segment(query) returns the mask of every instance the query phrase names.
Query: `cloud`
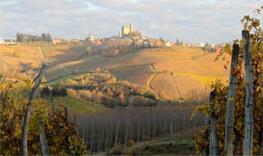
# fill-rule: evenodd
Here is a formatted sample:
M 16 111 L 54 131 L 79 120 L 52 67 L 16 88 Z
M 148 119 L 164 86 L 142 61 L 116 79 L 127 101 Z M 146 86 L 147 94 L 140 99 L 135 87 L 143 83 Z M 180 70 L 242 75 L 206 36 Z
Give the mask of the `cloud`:
M 1 19 L 0 32 L 0 36 L 7 38 L 14 38 L 16 33 L 19 32 L 39 34 L 43 32 L 49 32 L 56 36 L 71 38 L 84 38 L 88 33 L 92 33 L 97 36 L 101 37 L 117 35 L 122 24 L 131 23 L 139 30 L 150 36 L 166 38 L 172 40 L 181 39 L 188 42 L 227 42 L 240 37 L 241 26 L 240 20 L 244 14 L 252 14 L 254 9 L 262 4 L 262 0 L 237 0 L 233 1 L 227 0 L 140 0 L 51 0 L 1 0 L 0 19 Z
M 2 6 L 14 5 L 18 3 L 18 0 L 2 0 L 0 1 Z

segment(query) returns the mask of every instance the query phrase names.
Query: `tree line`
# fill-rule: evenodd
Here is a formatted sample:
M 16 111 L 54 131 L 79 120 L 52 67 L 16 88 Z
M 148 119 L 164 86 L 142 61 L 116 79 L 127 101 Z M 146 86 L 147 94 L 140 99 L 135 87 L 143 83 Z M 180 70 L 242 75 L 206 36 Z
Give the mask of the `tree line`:
M 34 35 L 28 34 L 18 33 L 17 32 L 16 37 L 17 42 L 37 42 L 41 41 L 50 42 L 52 41 L 52 35 L 51 37 L 50 33 L 43 33 L 39 36 L 40 35 Z
M 87 148 L 93 153 L 102 152 L 107 151 L 108 153 L 110 149 L 115 146 L 120 145 L 130 146 L 136 142 L 141 142 L 163 137 L 172 138 L 172 136 L 180 131 L 187 129 L 192 129 L 193 134 L 196 128 L 201 127 L 205 124 L 204 116 L 202 114 L 198 114 L 196 117 L 191 120 L 192 108 L 183 109 L 179 109 L 173 108 L 174 106 L 167 106 L 139 107 L 122 108 L 106 112 L 96 114 L 82 115 L 77 115 L 75 119 L 73 119 L 77 121 L 77 127 L 79 135 L 83 138 L 88 147 Z

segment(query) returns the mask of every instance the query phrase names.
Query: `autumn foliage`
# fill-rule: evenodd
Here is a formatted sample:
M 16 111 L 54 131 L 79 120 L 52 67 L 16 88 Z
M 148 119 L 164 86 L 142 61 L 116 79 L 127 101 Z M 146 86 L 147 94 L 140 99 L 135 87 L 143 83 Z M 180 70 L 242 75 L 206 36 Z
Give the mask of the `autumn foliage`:
M 86 154 L 86 147 L 84 143 L 77 134 L 75 125 L 67 120 L 67 113 L 63 108 L 58 106 L 56 110 L 51 111 L 49 104 L 45 99 L 38 98 L 33 101 L 33 110 L 32 115 L 30 119 L 28 135 L 28 150 L 30 155 L 36 155 L 40 154 L 40 141 L 39 137 L 40 131 L 40 122 L 44 123 L 45 130 L 49 153 L 53 155 L 75 155 Z M 29 99 L 14 87 L 16 82 L 0 79 L 1 84 L 0 85 L 0 155 L 21 155 L 22 151 L 21 147 L 22 142 L 21 138 L 22 134 L 22 125 L 23 115 L 25 111 L 25 107 Z M 23 93 L 26 93 L 27 89 L 23 87 Z
M 241 21 L 245 30 L 249 32 L 250 36 L 250 50 L 252 58 L 252 62 L 254 75 L 254 79 L 253 81 L 254 85 L 253 120 L 254 118 L 253 125 L 253 154 L 258 155 L 262 154 L 261 146 L 263 143 L 262 137 L 263 137 L 263 87 L 263 45 L 262 38 L 263 40 L 263 32 L 260 26 L 260 20 L 253 18 L 249 16 L 245 16 Z M 234 100 L 234 105 L 235 109 L 234 116 L 233 139 L 234 155 L 242 155 L 243 149 L 243 144 L 245 123 L 244 119 L 245 115 L 245 98 L 246 94 L 245 87 L 246 83 L 244 75 L 244 66 L 242 49 L 245 42 L 244 40 L 236 40 L 234 42 L 240 45 L 239 59 L 237 68 L 230 74 L 236 74 L 238 82 L 236 90 L 236 94 Z M 211 88 L 215 91 L 216 95 L 214 100 L 215 108 L 215 113 L 217 121 L 216 130 L 217 128 L 218 149 L 221 156 L 224 152 L 225 127 L 226 109 L 228 91 L 229 87 L 223 85 L 219 80 L 213 84 Z M 200 130 L 196 136 L 195 141 L 197 153 L 202 154 L 209 154 L 209 138 L 210 132 L 209 125 Z M 211 112 L 209 105 L 205 104 L 196 108 L 196 112 L 197 111 L 205 112 L 207 115 L 210 110 Z M 225 49 L 228 54 L 231 54 L 231 49 L 229 45 Z M 263 7 L 257 10 L 259 14 Z

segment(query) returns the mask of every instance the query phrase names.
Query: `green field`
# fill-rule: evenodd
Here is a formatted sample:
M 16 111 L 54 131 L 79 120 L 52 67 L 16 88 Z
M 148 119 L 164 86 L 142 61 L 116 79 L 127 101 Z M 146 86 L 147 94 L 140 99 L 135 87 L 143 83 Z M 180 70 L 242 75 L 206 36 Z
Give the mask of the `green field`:
M 71 112 L 75 114 L 96 113 L 108 110 L 108 109 L 99 104 L 92 103 L 75 97 L 67 96 L 65 97 L 58 97 L 51 99 L 52 103 L 59 105 L 67 106 L 67 107 Z

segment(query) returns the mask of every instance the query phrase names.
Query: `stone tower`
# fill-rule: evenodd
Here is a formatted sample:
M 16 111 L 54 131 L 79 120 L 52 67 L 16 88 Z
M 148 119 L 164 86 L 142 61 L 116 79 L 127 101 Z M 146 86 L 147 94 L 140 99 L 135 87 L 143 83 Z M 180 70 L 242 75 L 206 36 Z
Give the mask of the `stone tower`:
M 122 37 L 129 34 L 129 33 L 134 32 L 134 29 L 132 25 L 130 24 L 128 25 L 123 25 L 121 29 L 121 37 Z

